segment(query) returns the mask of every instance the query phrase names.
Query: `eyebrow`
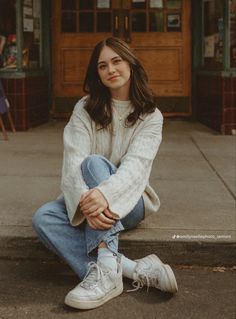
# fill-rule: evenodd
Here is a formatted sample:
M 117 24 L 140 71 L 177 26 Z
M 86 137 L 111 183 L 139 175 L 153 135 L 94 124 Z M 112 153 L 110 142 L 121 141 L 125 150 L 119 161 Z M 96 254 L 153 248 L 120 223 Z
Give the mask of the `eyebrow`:
M 118 55 L 114 57 L 110 60 L 113 60 L 117 58 L 122 58 Z M 96 64 L 100 65 L 98 64 L 106 63 L 106 61 L 100 61 Z

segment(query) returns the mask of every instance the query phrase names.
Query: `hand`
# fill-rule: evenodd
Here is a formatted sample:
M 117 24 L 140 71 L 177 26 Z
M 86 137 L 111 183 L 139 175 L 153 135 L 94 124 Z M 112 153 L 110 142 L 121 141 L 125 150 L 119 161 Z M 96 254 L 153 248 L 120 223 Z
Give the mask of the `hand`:
M 94 217 L 99 216 L 108 206 L 108 204 L 105 198 L 101 192 L 99 190 L 95 189 L 90 189 L 90 190 L 83 194 L 81 197 L 79 205 L 81 210 L 85 216 L 89 216 Z
M 109 229 L 113 226 L 112 225 L 117 221 L 113 219 L 112 218 L 112 214 L 110 213 L 108 209 L 105 209 L 104 213 L 102 213 L 96 217 L 91 217 L 91 215 L 87 215 L 86 217 L 87 221 L 91 228 L 95 229 L 104 230 Z M 111 217 L 107 217 L 110 216 L 111 216 Z

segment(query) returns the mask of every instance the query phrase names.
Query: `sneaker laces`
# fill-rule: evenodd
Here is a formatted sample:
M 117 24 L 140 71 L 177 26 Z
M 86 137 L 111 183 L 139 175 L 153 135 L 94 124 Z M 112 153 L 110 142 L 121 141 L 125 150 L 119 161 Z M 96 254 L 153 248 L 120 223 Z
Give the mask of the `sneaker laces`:
M 156 277 L 157 276 L 153 276 L 153 273 L 143 272 L 139 272 L 137 276 L 137 279 L 132 282 L 132 285 L 134 289 L 127 290 L 127 292 L 133 292 L 143 288 L 143 286 L 147 285 L 147 292 L 149 291 L 149 287 L 153 287 L 157 288 L 158 286 L 158 281 Z
M 80 286 L 86 289 L 89 289 L 95 285 L 96 285 L 96 282 L 100 280 L 103 280 L 104 276 L 103 270 L 101 268 L 98 264 L 94 262 L 91 262 L 88 264 L 89 268 L 83 280 L 80 284 Z

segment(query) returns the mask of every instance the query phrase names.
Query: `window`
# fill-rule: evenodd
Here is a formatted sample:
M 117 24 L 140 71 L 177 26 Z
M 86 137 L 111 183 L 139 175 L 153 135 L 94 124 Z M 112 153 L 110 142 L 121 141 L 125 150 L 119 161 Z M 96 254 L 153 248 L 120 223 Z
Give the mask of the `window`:
M 203 2 L 204 8 L 203 7 L 204 31 L 204 66 L 210 69 L 223 69 L 224 55 L 224 30 L 225 26 L 224 15 L 224 8 L 225 2 L 221 0 L 208 0 Z
M 41 0 L 1 0 L 0 5 L 0 66 L 1 70 L 20 70 L 37 69 L 42 67 L 42 46 L 41 23 Z
M 230 41 L 230 67 L 232 68 L 236 68 L 236 0 L 230 0 L 229 3 L 229 23 Z

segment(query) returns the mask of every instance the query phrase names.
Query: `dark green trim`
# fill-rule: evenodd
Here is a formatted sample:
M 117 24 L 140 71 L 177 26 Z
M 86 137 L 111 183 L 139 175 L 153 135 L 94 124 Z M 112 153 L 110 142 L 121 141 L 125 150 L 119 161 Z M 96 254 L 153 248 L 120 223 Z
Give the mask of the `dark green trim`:
M 224 21 L 224 70 L 230 70 L 230 45 L 229 30 L 229 2 L 228 0 L 224 2 L 224 13 L 223 17 Z
M 23 7 L 22 0 L 16 0 L 16 36 L 17 42 L 16 40 L 17 48 L 17 69 L 18 71 L 22 70 L 22 52 L 23 34 L 23 14 L 22 10 Z M 13 69 L 12 72 L 14 72 Z
M 199 1 L 192 0 L 192 20 L 191 18 L 192 23 L 191 28 L 192 26 L 192 118 L 195 119 L 197 118 L 196 89 L 196 72 L 202 65 L 203 47 L 201 39 L 202 39 L 203 28 L 202 15 L 202 3 L 203 2 Z
M 46 72 L 47 72 L 48 76 L 49 96 L 49 104 L 52 105 L 52 91 L 53 93 L 52 86 L 52 52 L 51 54 L 52 49 L 51 28 L 51 6 L 52 8 L 51 0 L 42 0 L 42 20 L 41 18 L 42 26 L 42 37 L 43 41 L 42 46 L 43 53 L 42 57 L 43 67 Z
M 18 71 L 6 70 L 4 68 L 4 70 L 0 72 L 1 79 L 2 78 L 22 78 L 38 76 L 47 75 L 47 72 L 43 69 L 32 69 L 26 71 L 22 71 L 16 70 Z

